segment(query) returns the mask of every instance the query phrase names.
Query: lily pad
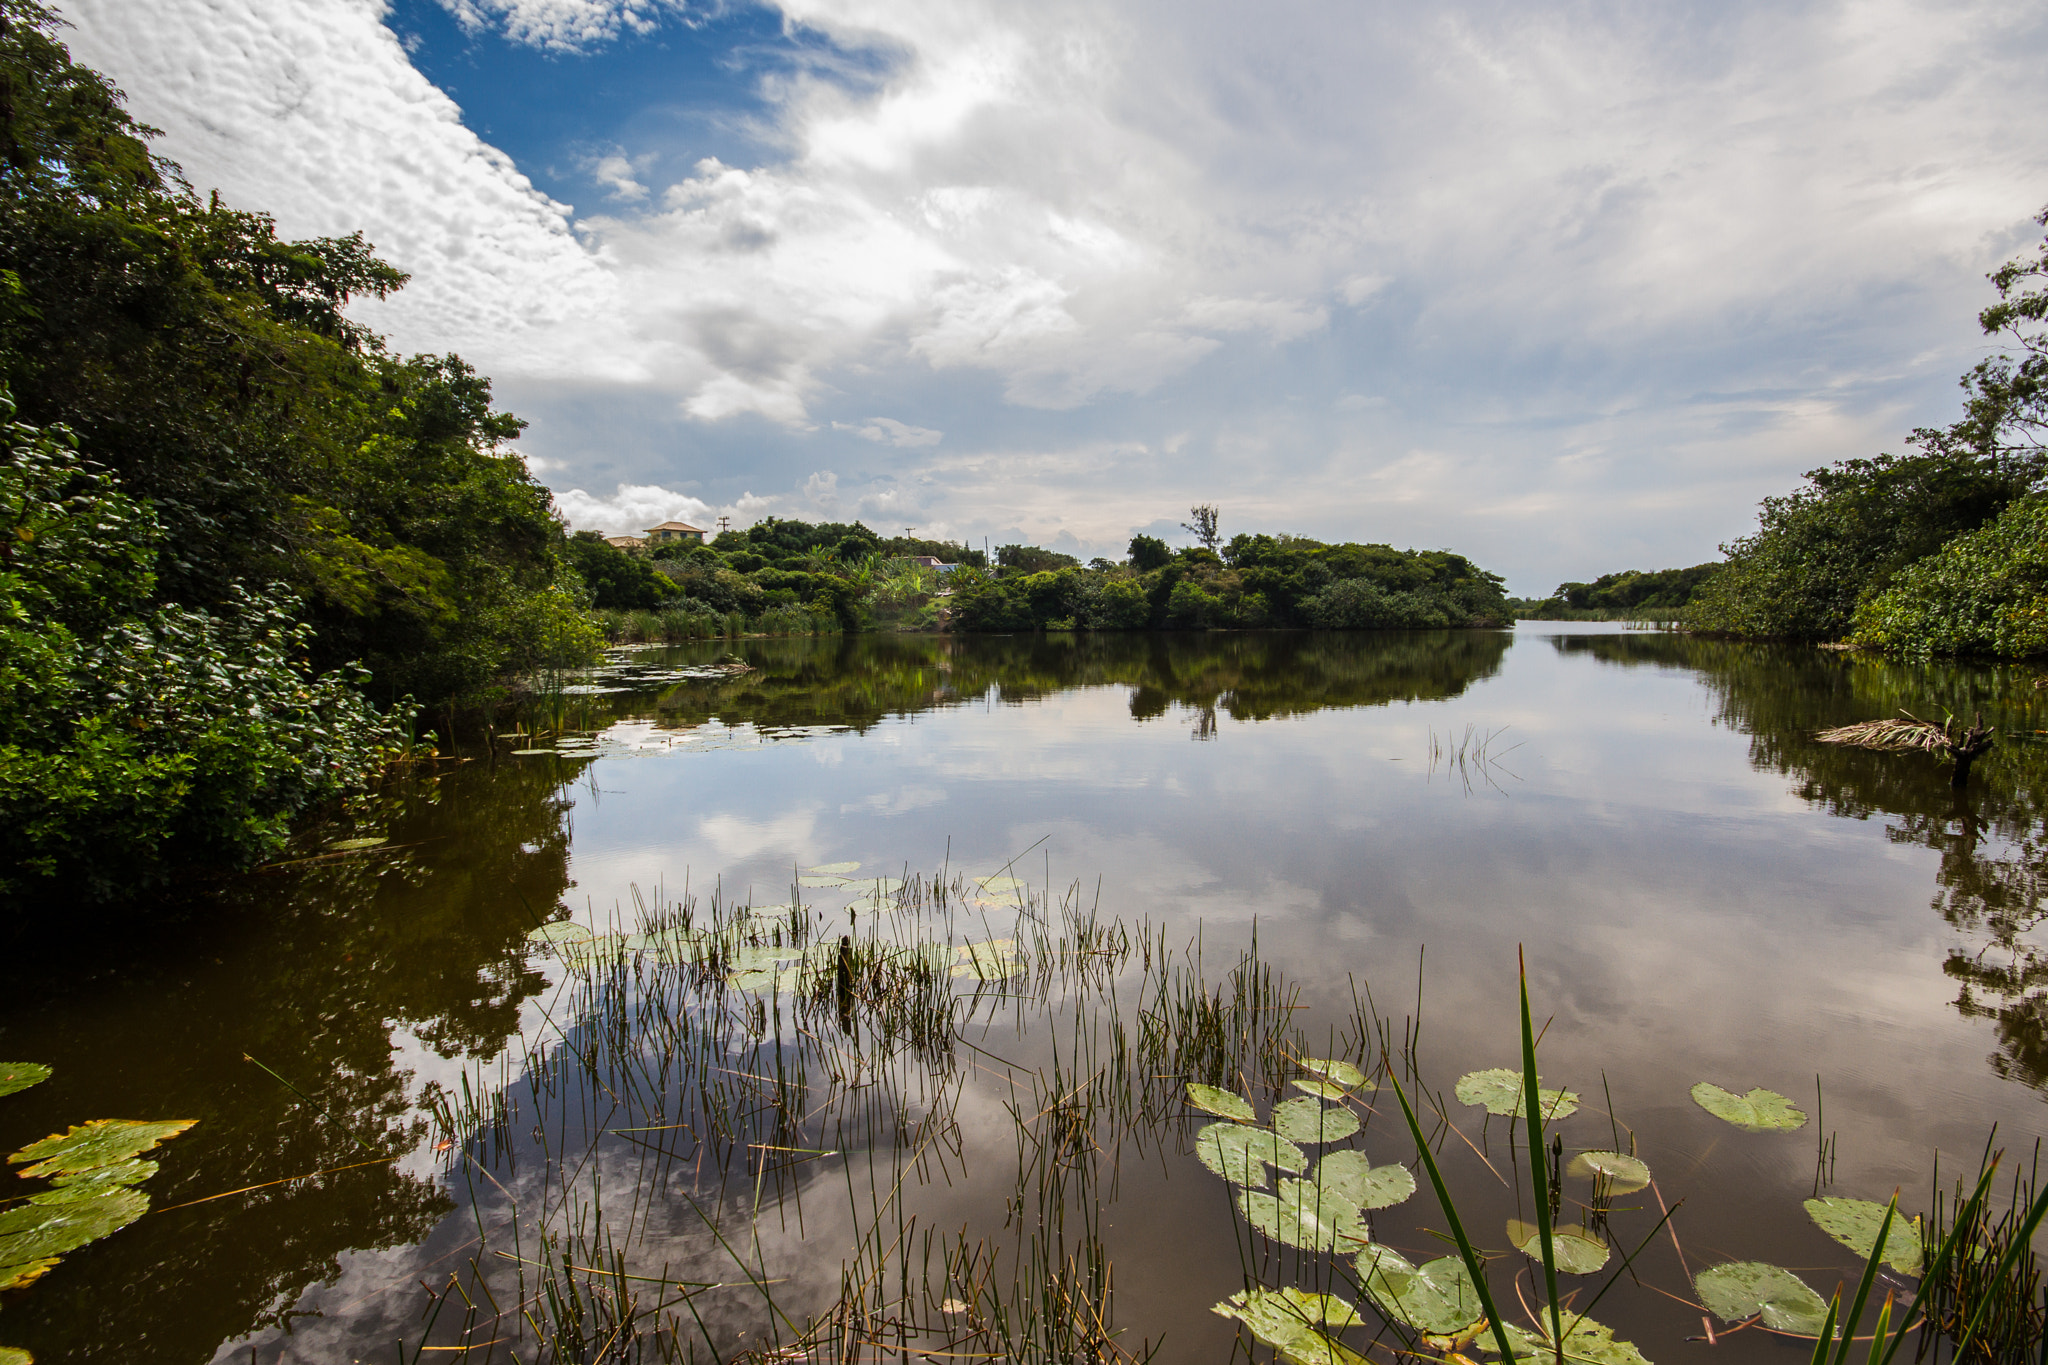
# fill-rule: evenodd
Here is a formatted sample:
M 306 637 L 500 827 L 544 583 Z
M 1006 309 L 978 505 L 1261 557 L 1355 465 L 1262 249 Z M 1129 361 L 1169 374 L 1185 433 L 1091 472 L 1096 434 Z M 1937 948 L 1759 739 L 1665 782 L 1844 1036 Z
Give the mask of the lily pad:
M 622 960 L 626 955 L 626 940 L 623 934 L 611 933 L 590 938 L 561 940 L 556 943 L 556 949 L 563 961 L 574 967 L 606 966 Z
M 1596 1238 L 1576 1230 L 1552 1229 L 1553 1264 L 1559 1272 L 1580 1275 L 1595 1273 L 1605 1265 L 1610 1255 L 1609 1246 Z M 1540 1263 L 1542 1250 L 1540 1229 L 1537 1225 L 1519 1220 L 1509 1220 L 1506 1226 L 1508 1238 L 1524 1255 Z
M 1508 1117 L 1521 1116 L 1525 1096 L 1523 1072 L 1515 1069 L 1493 1068 L 1469 1073 L 1459 1079 L 1454 1088 L 1455 1095 L 1463 1104 L 1484 1106 L 1490 1114 Z M 1538 1097 L 1544 1123 L 1560 1120 L 1576 1112 L 1580 1098 L 1570 1090 L 1538 1089 Z
M 1484 1309 L 1462 1258 L 1448 1255 L 1417 1267 L 1390 1248 L 1371 1244 L 1358 1255 L 1357 1268 L 1367 1294 L 1385 1315 L 1419 1332 L 1444 1336 L 1460 1334 L 1483 1319 Z
M 0 1212 L 0 1264 L 16 1265 L 66 1253 L 104 1237 L 140 1217 L 149 1208 L 147 1194 L 119 1185 L 108 1189 L 98 1198 L 50 1204 L 30 1203 Z
M 1347 1098 L 1352 1092 L 1349 1088 L 1320 1078 L 1304 1079 L 1297 1078 L 1290 1082 L 1293 1087 L 1311 1095 L 1338 1103 Z
M 1231 1092 L 1212 1086 L 1190 1082 L 1186 1087 L 1190 1103 L 1210 1113 L 1247 1124 L 1255 1122 L 1255 1113 L 1249 1101 Z
M 1617 1152 L 1605 1151 L 1591 1151 L 1578 1154 L 1567 1167 L 1567 1173 L 1575 1177 L 1604 1179 L 1606 1191 L 1611 1194 L 1630 1193 L 1647 1187 L 1651 1179 L 1649 1168 L 1638 1158 Z
M 381 846 L 389 842 L 388 837 L 360 837 L 335 841 L 328 844 L 328 850 L 340 852 L 362 850 Z
M 12 1264 L 0 1264 L 0 1291 L 21 1287 L 32 1282 L 57 1264 L 61 1257 L 48 1256 Z M 0 1365 L 4 1365 L 7 1360 L 4 1349 L 0 1349 Z
M 1820 1228 L 1866 1261 L 1870 1256 L 1888 1207 L 1870 1201 L 1829 1197 L 1804 1200 L 1806 1210 Z M 1920 1221 L 1895 1213 L 1885 1241 L 1884 1261 L 1902 1274 L 1918 1276 L 1924 1266 L 1925 1252 Z
M 1005 895 L 1012 894 L 1024 888 L 1025 884 L 1021 878 L 1009 875 L 1000 875 L 976 879 L 978 885 L 989 895 Z
M 858 861 L 841 861 L 805 868 L 804 872 L 814 875 L 842 877 L 858 870 L 862 864 Z
M 1341 1150 L 1324 1155 L 1316 1167 L 1312 1179 L 1324 1192 L 1334 1194 L 1363 1209 L 1381 1209 L 1400 1204 L 1415 1193 L 1416 1183 L 1412 1173 L 1398 1163 L 1373 1167 L 1364 1153 L 1354 1150 Z
M 570 920 L 563 920 L 544 924 L 528 932 L 525 937 L 529 942 L 544 943 L 558 943 L 589 940 L 595 937 L 595 932 L 586 926 Z
M 86 1186 L 112 1184 L 127 1185 L 139 1183 L 157 1173 L 160 1167 L 157 1162 L 138 1159 L 132 1159 L 55 1176 L 52 1183 L 58 1187 Z
M 855 890 L 861 895 L 873 898 L 892 897 L 900 893 L 904 885 L 902 878 L 888 877 L 851 879 L 846 885 Z
M 1335 1195 L 1322 1192 L 1311 1182 L 1299 1180 L 1280 1180 L 1277 1194 L 1241 1190 L 1238 1205 L 1250 1224 L 1268 1238 L 1311 1251 L 1329 1252 L 1341 1249 L 1348 1250 L 1369 1240 L 1358 1207 Z
M 554 755 L 557 751 L 552 748 L 527 748 L 509 751 L 515 756 Z
M 1361 1126 L 1358 1116 L 1347 1108 L 1324 1106 L 1311 1097 L 1285 1101 L 1275 1105 L 1271 1115 L 1273 1130 L 1295 1143 L 1324 1144 L 1341 1140 L 1355 1134 Z
M 1220 1122 L 1205 1126 L 1197 1136 L 1197 1156 L 1207 1168 L 1234 1184 L 1242 1187 L 1263 1188 L 1266 1183 L 1266 1166 L 1297 1173 L 1307 1169 L 1307 1159 L 1298 1147 L 1270 1131 L 1237 1123 Z
M 1785 1096 L 1766 1089 L 1755 1088 L 1740 1096 L 1711 1083 L 1702 1082 L 1692 1087 L 1691 1094 L 1695 1101 L 1709 1113 L 1747 1131 L 1756 1132 L 1797 1130 L 1806 1123 L 1808 1117 Z
M 31 1163 L 20 1174 L 25 1177 L 40 1177 L 74 1173 L 124 1162 L 190 1129 L 198 1120 L 141 1121 L 127 1120 L 94 1120 L 28 1145 L 8 1158 L 11 1164 Z M 0 1247 L 0 1261 L 29 1259 L 25 1256 L 10 1256 Z
M 1359 1068 L 1346 1061 L 1329 1059 L 1303 1058 L 1302 1063 L 1304 1069 L 1325 1080 L 1349 1090 L 1362 1086 L 1366 1078 Z
M 1338 1330 L 1361 1321 L 1355 1308 L 1338 1296 L 1305 1292 L 1291 1287 L 1276 1290 L 1258 1289 L 1241 1292 L 1214 1306 L 1214 1313 L 1243 1322 L 1260 1341 L 1275 1348 L 1290 1365 L 1364 1365 L 1364 1357 L 1328 1336 L 1320 1327 Z
M 984 981 L 1004 980 L 1016 975 L 1022 970 L 1022 964 L 1015 950 L 1014 940 L 1002 939 L 961 945 L 959 951 L 964 960 L 950 969 L 953 976 L 975 976 Z
M 798 887 L 813 889 L 832 889 L 844 887 L 847 883 L 845 878 L 828 875 L 804 875 L 797 878 Z
M 1737 1262 L 1707 1268 L 1694 1279 L 1700 1302 L 1727 1323 L 1759 1316 L 1765 1327 L 1798 1335 L 1817 1336 L 1824 1325 L 1828 1307 L 1820 1295 L 1787 1269 L 1761 1262 Z
M 1563 1354 L 1566 1360 L 1581 1365 L 1651 1365 L 1631 1342 L 1615 1340 L 1611 1329 L 1588 1318 L 1575 1319 L 1567 1308 L 1562 1314 L 1565 1327 Z M 1517 1360 L 1554 1361 L 1558 1354 L 1547 1332 L 1532 1331 L 1512 1323 L 1504 1326 Z M 1490 1332 L 1477 1337 L 1478 1344 L 1490 1353 L 1499 1353 Z M 1537 1316 L 1548 1327 L 1548 1309 L 1542 1309 Z
M 34 1365 L 32 1356 L 28 1351 L 18 1348 L 0 1346 L 0 1365 Z M 0 1277 L 5 1277 L 7 1268 L 0 1266 Z M 4 1278 L 0 1278 L 0 1288 L 8 1287 Z
M 25 1062 L 0 1062 L 0 1096 L 13 1094 L 40 1083 L 50 1077 L 52 1069 L 44 1064 Z

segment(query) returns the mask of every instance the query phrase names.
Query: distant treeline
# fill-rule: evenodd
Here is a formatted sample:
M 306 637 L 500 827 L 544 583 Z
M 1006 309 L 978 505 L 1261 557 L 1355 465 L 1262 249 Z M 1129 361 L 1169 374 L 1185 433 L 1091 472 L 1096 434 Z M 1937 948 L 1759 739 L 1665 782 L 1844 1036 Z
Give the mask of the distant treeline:
M 1632 570 L 1602 575 L 1591 583 L 1563 582 L 1549 599 L 1516 602 L 1516 616 L 1523 619 L 1621 619 L 1650 613 L 1673 614 L 1689 605 L 1699 588 L 1723 566 L 1717 561 L 1684 568 L 1645 572 Z

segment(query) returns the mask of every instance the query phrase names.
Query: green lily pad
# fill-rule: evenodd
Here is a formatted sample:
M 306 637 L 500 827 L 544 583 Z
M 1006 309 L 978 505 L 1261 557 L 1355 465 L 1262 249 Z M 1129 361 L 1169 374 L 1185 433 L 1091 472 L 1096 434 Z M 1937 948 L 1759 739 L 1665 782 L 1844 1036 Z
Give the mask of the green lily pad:
M 1278 1134 L 1296 1143 L 1325 1144 L 1341 1140 L 1354 1134 L 1361 1128 L 1357 1114 L 1347 1108 L 1324 1106 L 1312 1097 L 1285 1101 L 1275 1105 L 1271 1117 L 1272 1127 Z
M 1566 1360 L 1581 1365 L 1651 1365 L 1631 1342 L 1615 1340 L 1611 1329 L 1588 1318 L 1574 1319 L 1570 1309 L 1561 1311 L 1565 1330 L 1563 1354 Z M 1544 1325 L 1545 1331 L 1532 1331 L 1512 1323 L 1504 1325 L 1516 1359 L 1534 1362 L 1554 1361 L 1558 1354 L 1548 1334 L 1548 1308 L 1539 1311 L 1537 1317 Z M 1497 1354 L 1498 1349 L 1489 1331 L 1476 1339 L 1487 1352 Z
M 12 1264 L 0 1264 L 0 1292 L 29 1284 L 55 1266 L 61 1258 L 57 1256 L 49 1256 Z M 0 1365 L 4 1365 L 6 1357 L 0 1354 Z
M 1517 1069 L 1493 1068 L 1469 1073 L 1459 1079 L 1454 1088 L 1455 1095 L 1463 1104 L 1484 1106 L 1490 1114 L 1508 1117 L 1521 1116 L 1525 1094 L 1523 1073 Z M 1538 1097 L 1545 1123 L 1569 1117 L 1580 1105 L 1576 1092 L 1538 1088 Z
M 1888 1207 L 1870 1201 L 1829 1197 L 1804 1200 L 1806 1210 L 1820 1228 L 1859 1256 L 1869 1259 Z M 1895 1213 L 1885 1241 L 1884 1261 L 1902 1274 L 1918 1276 L 1924 1266 L 1925 1252 L 1920 1220 Z
M 364 837 L 345 839 L 332 842 L 327 846 L 330 851 L 344 852 L 362 850 L 381 846 L 389 842 L 388 837 Z
M 1460 1334 L 1484 1318 L 1484 1310 L 1469 1273 L 1460 1256 L 1446 1256 L 1416 1267 L 1392 1249 L 1377 1244 L 1366 1247 L 1357 1257 L 1357 1269 L 1366 1292 L 1385 1315 L 1419 1332 L 1444 1336 Z
M 32 1354 L 24 1349 L 0 1346 L 0 1365 L 34 1365 Z M 4 1277 L 7 1268 L 0 1266 L 0 1277 Z M 4 1278 L 0 1278 L 0 1288 L 7 1288 Z
M 1692 1087 L 1691 1094 L 1695 1101 L 1709 1113 L 1749 1132 L 1794 1131 L 1806 1123 L 1808 1117 L 1785 1096 L 1766 1089 L 1755 1088 L 1740 1096 L 1711 1083 L 1702 1082 Z
M 1001 875 L 976 879 L 977 883 L 986 894 L 997 896 L 1010 895 L 1024 888 L 1025 884 L 1023 880 L 1017 877 L 1008 875 Z
M 1266 1167 L 1271 1166 L 1290 1172 L 1301 1172 L 1307 1168 L 1307 1158 L 1294 1144 L 1267 1130 L 1236 1123 L 1220 1122 L 1205 1126 L 1197 1136 L 1197 1156 L 1207 1168 L 1234 1184 L 1242 1187 L 1263 1188 L 1266 1182 Z
M 124 1186 L 110 1187 L 98 1198 L 49 1204 L 29 1203 L 0 1212 L 0 1263 L 14 1265 L 60 1255 L 91 1243 L 136 1220 L 148 1209 L 148 1195 Z
M 803 871 L 812 875 L 842 877 L 858 870 L 863 865 L 858 861 L 842 861 L 812 866 Z
M 846 879 L 837 876 L 821 875 L 807 875 L 798 877 L 797 882 L 798 887 L 813 889 L 827 889 L 844 887 L 847 883 Z
M 1210 1113 L 1247 1124 L 1255 1122 L 1255 1113 L 1250 1102 L 1232 1092 L 1212 1086 L 1190 1082 L 1186 1087 L 1190 1103 Z
M 1000 981 L 1016 975 L 1022 970 L 1022 963 L 1016 951 L 1014 940 L 1002 939 L 960 945 L 959 953 L 965 960 L 952 967 L 951 974 L 956 977 L 972 975 L 984 981 Z
M 591 940 L 596 936 L 593 930 L 570 919 L 543 924 L 525 934 L 527 941 L 539 943 L 556 943 Z
M 1365 1076 L 1359 1068 L 1347 1061 L 1328 1059 L 1304 1058 L 1301 1063 L 1305 1070 L 1347 1090 L 1358 1088 L 1364 1084 Z
M 515 756 L 554 755 L 558 751 L 552 748 L 527 748 L 509 751 Z
M 1591 1274 L 1602 1268 L 1610 1257 L 1610 1250 L 1605 1243 L 1580 1231 L 1553 1229 L 1552 1236 L 1553 1263 L 1558 1272 L 1578 1275 Z M 1536 1224 L 1510 1219 L 1506 1225 L 1509 1241 L 1526 1256 L 1541 1263 L 1541 1230 Z
M 0 1062 L 0 1096 L 13 1094 L 40 1083 L 50 1077 L 52 1069 L 44 1064 L 25 1062 Z
M 1289 1082 L 1293 1087 L 1310 1095 L 1335 1102 L 1340 1102 L 1348 1097 L 1352 1092 L 1349 1088 L 1320 1078 L 1304 1079 L 1298 1078 Z
M 139 1159 L 132 1159 L 54 1176 L 52 1184 L 58 1187 L 86 1186 L 108 1184 L 131 1185 L 145 1180 L 159 1172 L 158 1162 Z
M 11 1164 L 31 1163 L 20 1174 L 27 1178 L 73 1173 L 124 1162 L 190 1129 L 198 1120 L 143 1121 L 123 1120 L 94 1120 L 28 1145 L 8 1158 Z M 0 1260 L 29 1259 L 9 1256 L 0 1248 Z
M 1606 1191 L 1611 1194 L 1630 1193 L 1647 1187 L 1651 1179 L 1649 1168 L 1638 1158 L 1621 1153 L 1606 1151 L 1591 1151 L 1578 1154 L 1567 1167 L 1567 1173 L 1575 1177 L 1604 1179 Z
M 1735 1322 L 1759 1315 L 1765 1327 L 1793 1334 L 1817 1337 L 1824 1324 L 1828 1308 L 1822 1297 L 1790 1271 L 1767 1263 L 1739 1262 L 1710 1267 L 1695 1277 L 1695 1288 L 1701 1303 L 1726 1322 Z
M 1277 1195 L 1246 1190 L 1239 1193 L 1238 1204 L 1250 1224 L 1268 1238 L 1311 1251 L 1322 1252 L 1349 1249 L 1369 1240 L 1358 1207 L 1335 1195 L 1322 1192 L 1311 1182 L 1299 1180 L 1280 1180 Z
M 1414 1194 L 1416 1187 L 1414 1175 L 1400 1164 L 1373 1167 L 1364 1153 L 1354 1150 L 1341 1150 L 1323 1155 L 1311 1179 L 1322 1189 L 1364 1209 L 1382 1209 L 1402 1203 Z
M 1260 1341 L 1275 1348 L 1290 1365 L 1364 1365 L 1364 1357 L 1319 1330 L 1324 1326 L 1337 1331 L 1361 1321 L 1354 1307 L 1337 1296 L 1305 1292 L 1291 1287 L 1275 1290 L 1255 1289 L 1238 1293 L 1212 1307 L 1216 1314 L 1243 1322 Z

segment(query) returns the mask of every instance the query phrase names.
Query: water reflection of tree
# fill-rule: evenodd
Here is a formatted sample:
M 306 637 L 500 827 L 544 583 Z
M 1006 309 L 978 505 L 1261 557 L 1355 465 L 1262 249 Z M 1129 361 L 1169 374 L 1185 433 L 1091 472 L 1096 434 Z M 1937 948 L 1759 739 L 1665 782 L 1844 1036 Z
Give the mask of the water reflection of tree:
M 417 1243 L 452 1209 L 439 1182 L 386 1162 L 179 1209 L 187 1200 L 357 1163 L 416 1144 L 419 1134 L 410 1078 L 393 1053 L 401 1029 L 445 1057 L 489 1056 L 517 1026 L 521 1003 L 542 986 L 520 951 L 531 914 L 550 911 L 567 887 L 567 805 L 547 780 L 524 768 L 412 791 L 386 827 L 400 851 L 251 877 L 175 906 L 155 906 L 137 928 L 70 938 L 63 952 L 0 952 L 0 1051 L 57 1065 L 57 1078 L 0 1106 L 0 1138 L 7 1148 L 91 1116 L 195 1116 L 202 1123 L 167 1150 L 150 1190 L 158 1212 L 75 1258 L 7 1305 L 7 1339 L 48 1360 L 210 1359 L 218 1347 L 286 1314 L 305 1288 L 337 1273 L 344 1252 Z M 303 1099 L 244 1059 L 245 1052 L 300 1088 Z
M 1674 634 L 1555 637 L 1556 648 L 1622 666 L 1664 666 L 1697 672 L 1717 694 L 1718 722 L 1748 735 L 1753 765 L 1788 777 L 1800 797 L 1846 819 L 1889 818 L 1888 839 L 1936 852 L 1940 859 L 1932 908 L 1965 939 L 1950 950 L 1943 971 L 1959 983 L 1958 1010 L 1991 1023 L 1999 1043 L 1989 1062 L 1998 1073 L 2037 1088 L 2048 1088 L 2048 911 L 2042 903 L 2048 886 L 2048 747 L 2022 736 L 2038 726 L 2034 668 L 1933 662 L 1910 664 L 1811 649 L 1703 640 Z M 1903 707 L 1922 715 L 1983 713 L 2002 733 L 1998 746 L 1976 766 L 1969 788 L 1960 794 L 1949 786 L 1947 764 L 1930 755 L 1881 753 L 1817 743 L 1814 732 L 1829 726 L 1894 715 Z

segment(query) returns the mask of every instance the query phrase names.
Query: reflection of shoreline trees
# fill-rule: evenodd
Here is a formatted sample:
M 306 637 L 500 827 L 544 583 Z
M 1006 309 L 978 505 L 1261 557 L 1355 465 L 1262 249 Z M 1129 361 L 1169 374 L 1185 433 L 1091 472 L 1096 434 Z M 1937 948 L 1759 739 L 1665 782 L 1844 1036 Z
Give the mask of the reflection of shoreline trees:
M 663 725 L 694 726 L 709 719 L 767 727 L 835 724 L 864 729 L 888 717 L 989 701 L 1012 705 L 1077 689 L 1118 686 L 1130 689 L 1130 714 L 1140 721 L 1162 716 L 1173 707 L 1226 714 L 1236 720 L 1261 720 L 1322 710 L 1452 698 L 1497 672 L 1512 638 L 1507 632 L 1447 631 L 1374 633 L 1041 634 L 1020 636 L 851 635 L 750 640 L 736 644 L 754 670 L 724 683 L 689 682 L 672 687 L 650 709 L 646 696 L 622 697 L 604 710 L 617 717 L 655 712 Z M 696 648 L 709 657 L 724 645 Z
M 1999 1075 L 2048 1090 L 2048 908 L 2048 745 L 2032 742 L 2035 670 L 2020 667 L 1890 662 L 1876 657 L 1673 635 L 1557 637 L 1556 648 L 1622 666 L 1661 666 L 1694 671 L 1712 688 L 1719 702 L 1717 722 L 1749 736 L 1752 765 L 1791 778 L 1796 795 L 1836 816 L 1857 819 L 1887 816 L 1889 841 L 1930 850 L 1940 857 L 1931 907 L 1966 940 L 1950 949 L 1942 970 L 1959 984 L 1958 1011 L 1992 1023 L 1998 1042 L 1989 1064 Z M 1876 752 L 1821 743 L 1815 733 L 1831 726 L 1897 714 L 1903 707 L 1919 714 L 1982 714 L 2000 733 L 1998 745 L 1978 761 L 1969 791 L 1951 788 L 1948 764 L 1934 754 Z
M 169 1112 L 201 1119 L 150 1187 L 156 1211 L 7 1303 L 8 1339 L 49 1361 L 208 1360 L 223 1344 L 286 1319 L 307 1287 L 337 1275 L 346 1253 L 416 1244 L 454 1208 L 437 1178 L 376 1157 L 412 1152 L 425 1134 L 415 1106 L 418 1084 L 394 1054 L 403 1033 L 446 1058 L 490 1058 L 519 1027 L 521 1006 L 545 984 L 526 959 L 523 935 L 567 890 L 569 802 L 551 777 L 504 765 L 488 779 L 475 768 L 395 794 L 377 826 L 396 849 L 239 878 L 181 915 L 151 915 L 146 927 L 93 939 L 91 965 L 56 973 L 43 953 L 0 954 L 0 993 L 10 1051 L 56 1063 L 56 1078 L 11 1100 L 0 1149 L 61 1129 L 79 1113 Z M 305 1092 L 303 1099 L 244 1059 L 245 1052 Z M 234 1190 L 286 1182 L 186 1208 L 172 1207 Z

